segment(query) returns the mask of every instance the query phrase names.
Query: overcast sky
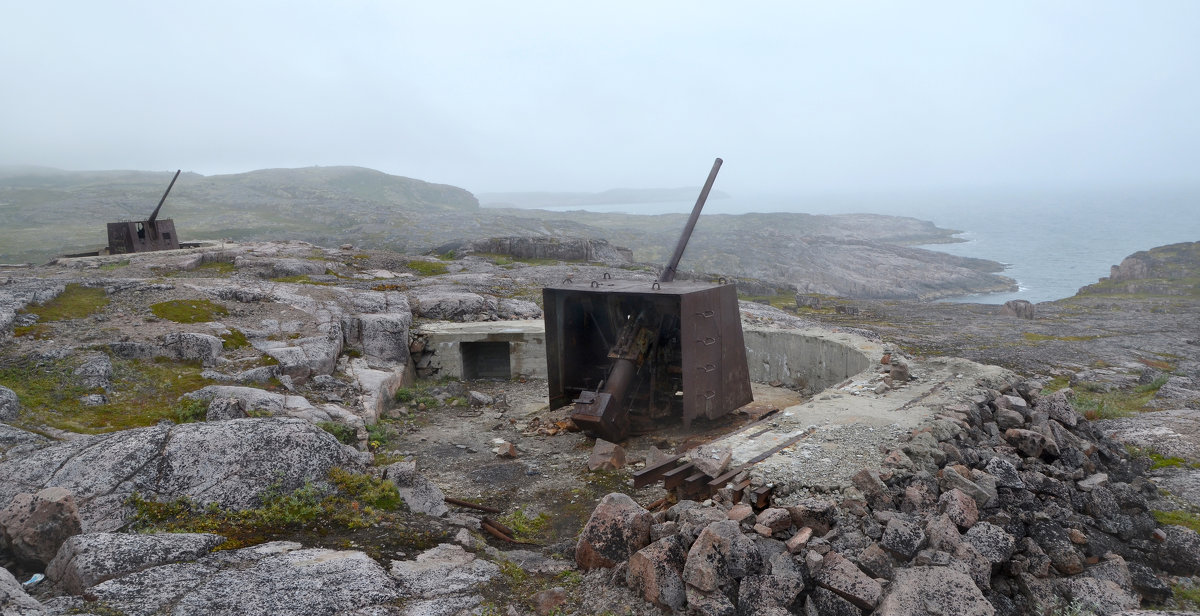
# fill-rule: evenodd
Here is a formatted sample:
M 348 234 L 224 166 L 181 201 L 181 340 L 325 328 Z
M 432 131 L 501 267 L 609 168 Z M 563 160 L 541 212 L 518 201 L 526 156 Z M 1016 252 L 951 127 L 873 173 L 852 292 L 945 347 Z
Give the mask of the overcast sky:
M 726 160 L 718 187 L 724 190 L 853 192 L 972 187 L 1057 187 L 1195 182 L 1200 153 L 1200 1 L 1031 2 L 619 2 L 376 2 L 64 1 L 0 0 L 0 164 L 32 164 L 74 169 L 186 170 L 215 175 L 271 167 L 355 165 L 481 191 L 699 186 L 716 155 Z

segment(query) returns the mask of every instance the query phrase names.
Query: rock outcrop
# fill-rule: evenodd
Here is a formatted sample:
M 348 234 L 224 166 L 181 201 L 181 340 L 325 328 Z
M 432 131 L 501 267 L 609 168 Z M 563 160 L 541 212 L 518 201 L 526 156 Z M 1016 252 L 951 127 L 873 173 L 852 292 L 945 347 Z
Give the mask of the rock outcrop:
M 304 549 L 297 543 L 275 542 L 228 552 L 219 552 L 188 562 L 180 562 L 150 567 L 91 586 L 86 591 L 90 599 L 126 614 L 153 614 L 169 610 L 172 614 L 196 616 L 223 613 L 270 616 L 296 612 L 298 605 L 308 614 L 341 614 L 373 606 L 383 610 L 398 598 L 395 582 L 379 564 L 360 551 L 339 551 L 315 548 Z M 75 599 L 58 604 L 69 609 L 86 609 L 82 600 Z
M 223 537 L 211 534 L 186 533 L 131 534 L 119 533 L 93 533 L 73 536 L 64 543 L 46 569 L 47 578 L 69 594 L 82 595 L 86 589 L 102 582 L 148 568 L 179 562 L 194 561 L 204 556 L 224 541 Z
M 327 432 L 304 420 L 281 418 L 268 418 L 158 426 L 84 437 L 43 448 L 23 458 L 0 463 L 0 505 L 8 506 L 20 493 L 31 493 L 54 486 L 72 491 L 85 532 L 110 531 L 121 527 L 131 510 L 125 502 L 135 493 L 150 499 L 188 498 L 202 505 L 214 503 L 223 507 L 242 509 L 260 505 L 259 494 L 272 486 L 286 492 L 302 487 L 306 482 L 324 483 L 332 467 L 357 468 L 357 455 Z

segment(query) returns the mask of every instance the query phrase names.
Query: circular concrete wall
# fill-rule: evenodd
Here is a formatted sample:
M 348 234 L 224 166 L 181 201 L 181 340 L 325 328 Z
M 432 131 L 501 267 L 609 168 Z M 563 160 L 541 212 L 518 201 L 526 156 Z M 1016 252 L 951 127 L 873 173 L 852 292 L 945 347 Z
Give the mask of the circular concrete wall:
M 829 332 L 746 327 L 744 333 L 750 379 L 759 382 L 779 382 L 788 387 L 814 393 L 835 385 L 868 369 L 873 364 L 867 355 L 881 353 L 883 349 L 874 349 L 877 345 L 865 339 L 842 333 L 833 334 Z

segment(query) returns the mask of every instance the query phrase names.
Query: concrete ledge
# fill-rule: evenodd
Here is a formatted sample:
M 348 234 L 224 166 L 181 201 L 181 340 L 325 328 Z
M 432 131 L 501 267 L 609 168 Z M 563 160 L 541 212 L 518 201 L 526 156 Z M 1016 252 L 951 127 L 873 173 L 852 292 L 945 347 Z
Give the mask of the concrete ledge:
M 871 368 L 884 351 L 882 345 L 851 334 L 818 329 L 779 329 L 760 326 L 745 325 L 743 330 L 751 380 L 766 383 L 778 381 L 786 387 L 800 389 L 812 394 L 834 386 Z

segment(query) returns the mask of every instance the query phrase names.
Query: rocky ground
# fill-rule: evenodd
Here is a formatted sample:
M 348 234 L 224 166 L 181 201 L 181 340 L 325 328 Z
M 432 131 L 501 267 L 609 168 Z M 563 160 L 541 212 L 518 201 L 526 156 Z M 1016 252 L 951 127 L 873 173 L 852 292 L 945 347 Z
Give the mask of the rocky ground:
M 547 411 L 544 381 L 414 381 L 407 369 L 410 330 L 425 320 L 471 321 L 539 317 L 540 286 L 609 273 L 649 280 L 653 274 L 638 268 L 469 256 L 446 260 L 292 242 L 219 246 L 181 253 L 85 259 L 0 272 L 0 344 L 0 515 L 6 571 L 0 573 L 5 613 L 490 614 L 506 613 L 925 614 L 1117 613 L 1139 607 L 1186 606 L 1200 574 L 1197 485 L 1196 374 L 1194 295 L 1096 296 L 1036 307 L 1035 319 L 1019 319 L 985 307 L 840 301 L 796 314 L 743 302 L 743 320 L 754 326 L 850 332 L 874 349 L 891 347 L 894 360 L 820 393 L 755 384 L 756 403 L 720 421 L 638 435 L 613 452 L 573 429 L 564 410 Z M 703 502 L 680 500 L 656 484 L 634 490 L 630 474 L 661 456 L 770 438 L 770 431 L 805 437 L 746 474 L 751 489 L 775 487 L 765 509 L 736 504 L 732 487 Z M 1093 422 L 1118 402 L 1163 410 Z M 61 296 L 81 311 L 54 315 L 36 308 Z M 21 588 L 37 572 L 46 580 Z

